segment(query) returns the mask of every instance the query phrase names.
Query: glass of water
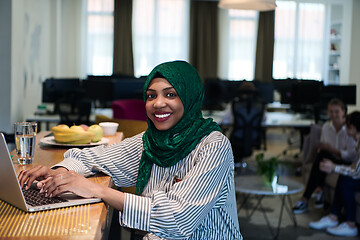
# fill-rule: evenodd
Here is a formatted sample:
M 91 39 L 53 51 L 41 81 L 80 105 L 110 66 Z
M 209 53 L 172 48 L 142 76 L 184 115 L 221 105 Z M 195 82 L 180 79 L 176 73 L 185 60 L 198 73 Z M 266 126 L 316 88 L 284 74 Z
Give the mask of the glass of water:
M 18 122 L 14 124 L 15 140 L 16 149 L 17 153 L 18 161 L 21 164 L 30 164 L 33 162 L 35 150 L 36 137 L 37 129 L 37 123 L 33 122 Z

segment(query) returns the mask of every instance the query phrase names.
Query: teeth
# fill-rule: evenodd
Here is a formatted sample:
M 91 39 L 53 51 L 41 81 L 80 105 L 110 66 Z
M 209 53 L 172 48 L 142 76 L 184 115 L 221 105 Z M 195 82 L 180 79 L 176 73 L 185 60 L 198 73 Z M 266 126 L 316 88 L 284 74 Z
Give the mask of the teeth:
M 171 115 L 170 114 L 170 113 L 166 114 L 163 114 L 159 115 L 155 114 L 155 117 L 160 118 L 165 118 Z

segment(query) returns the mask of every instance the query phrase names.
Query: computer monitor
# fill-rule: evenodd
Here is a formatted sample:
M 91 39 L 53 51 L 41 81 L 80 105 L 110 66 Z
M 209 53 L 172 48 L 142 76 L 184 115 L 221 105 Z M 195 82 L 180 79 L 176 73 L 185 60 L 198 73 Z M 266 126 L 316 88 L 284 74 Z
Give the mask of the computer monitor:
M 220 110 L 224 108 L 224 103 L 232 99 L 232 97 L 233 93 L 228 91 L 227 84 L 232 81 L 225 81 L 215 78 L 211 78 L 213 79 L 208 79 L 204 81 L 204 88 L 205 92 L 203 104 L 203 109 L 206 110 Z
M 292 86 L 291 95 L 291 99 L 290 103 L 295 104 L 308 104 L 310 105 L 315 104 L 320 102 L 320 96 L 321 90 L 323 85 L 322 82 L 315 80 L 298 80 L 300 81 L 295 81 L 293 85 Z
M 88 79 L 83 81 L 83 85 L 85 92 L 85 96 L 95 102 L 95 106 L 102 107 L 111 107 L 111 102 L 115 100 L 122 99 L 135 99 L 133 98 L 142 99 L 143 97 L 143 89 L 146 77 L 137 78 L 133 77 L 120 77 L 120 78 L 113 76 L 88 76 Z
M 321 103 L 323 104 L 327 104 L 330 100 L 334 98 L 338 98 L 342 100 L 346 105 L 356 105 L 356 85 L 327 85 L 322 88 L 321 95 Z
M 82 88 L 80 79 L 78 78 L 50 78 L 45 80 L 42 84 L 42 102 L 47 103 L 55 103 L 60 99 L 64 97 L 70 92 L 79 91 L 81 92 Z
M 272 83 L 262 82 L 255 80 L 253 82 L 255 86 L 255 87 L 258 91 L 259 95 L 265 104 L 266 103 L 272 103 L 274 100 L 274 84 Z
M 96 107 L 110 107 L 111 103 L 114 98 L 113 90 L 114 88 L 114 81 L 111 76 L 88 76 L 88 78 L 87 79 L 83 81 L 83 86 L 85 93 L 86 97 L 94 102 Z
M 290 104 L 291 100 L 292 91 L 292 87 L 296 81 L 296 79 L 291 79 L 287 78 L 289 79 L 275 79 L 273 80 L 274 90 L 275 90 L 280 93 L 280 102 L 284 104 Z
M 143 90 L 146 78 L 145 76 L 140 78 L 132 77 L 128 77 L 116 78 L 114 79 L 113 100 L 122 99 L 143 99 Z

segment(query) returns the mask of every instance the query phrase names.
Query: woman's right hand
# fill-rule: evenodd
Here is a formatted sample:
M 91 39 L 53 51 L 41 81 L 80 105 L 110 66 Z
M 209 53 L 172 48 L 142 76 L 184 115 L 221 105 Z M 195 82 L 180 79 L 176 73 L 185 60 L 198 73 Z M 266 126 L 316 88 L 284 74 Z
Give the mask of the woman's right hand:
M 39 165 L 31 169 L 23 170 L 20 173 L 18 177 L 22 189 L 24 185 L 26 185 L 25 189 L 28 190 L 34 181 L 36 180 L 40 181 L 56 175 L 64 172 L 69 171 L 65 168 L 60 167 L 56 169 L 51 169 L 47 167 Z

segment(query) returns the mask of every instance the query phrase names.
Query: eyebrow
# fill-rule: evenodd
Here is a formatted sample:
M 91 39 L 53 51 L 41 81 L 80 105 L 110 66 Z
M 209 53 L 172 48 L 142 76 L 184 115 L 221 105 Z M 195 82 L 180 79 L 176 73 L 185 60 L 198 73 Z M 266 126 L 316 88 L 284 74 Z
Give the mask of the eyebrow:
M 168 87 L 163 89 L 161 90 L 163 91 L 165 91 L 170 90 L 175 88 L 173 87 Z M 148 88 L 150 89 L 147 89 L 147 91 L 151 91 L 153 92 L 157 91 L 153 89 Z

